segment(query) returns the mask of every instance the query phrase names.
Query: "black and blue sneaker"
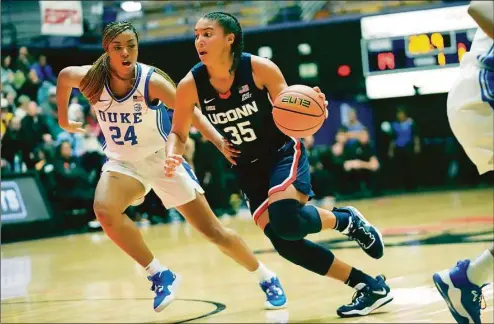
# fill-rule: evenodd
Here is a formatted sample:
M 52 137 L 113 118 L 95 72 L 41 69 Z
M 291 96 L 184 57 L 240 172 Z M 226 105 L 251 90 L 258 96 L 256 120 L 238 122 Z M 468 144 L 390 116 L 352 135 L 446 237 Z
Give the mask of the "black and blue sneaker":
M 277 277 L 272 277 L 271 279 L 266 281 L 260 282 L 260 286 L 263 291 L 266 295 L 266 300 L 264 304 L 264 309 L 278 309 L 285 308 L 287 304 L 287 299 L 284 291 Z
M 175 299 L 177 291 L 181 281 L 180 275 L 176 274 L 169 270 L 164 270 L 166 271 L 161 271 L 152 276 L 148 276 L 148 280 L 152 282 L 151 290 L 156 294 L 154 301 L 153 307 L 156 312 L 160 312 L 168 306 Z
M 337 310 L 337 314 L 341 317 L 349 317 L 364 316 L 369 314 L 375 310 L 387 304 L 393 300 L 393 298 L 390 293 L 390 288 L 385 282 L 386 278 L 382 275 L 376 276 L 377 283 L 372 286 L 362 283 L 358 284 L 355 288 L 357 290 L 353 296 L 351 304 L 341 306 Z
M 362 214 L 354 207 L 349 206 L 345 207 L 340 207 L 336 209 L 346 211 L 350 213 L 349 226 L 341 233 L 356 241 L 366 254 L 375 259 L 378 259 L 382 257 L 384 252 L 384 244 L 382 235 L 378 229 L 368 222 Z
M 482 293 L 482 289 L 485 285 L 480 287 L 470 281 L 467 276 L 467 270 L 471 260 L 459 261 L 455 267 L 434 274 L 433 279 L 435 286 L 445 301 L 452 315 L 458 324 L 470 323 L 481 324 L 481 313 L 483 297 Z

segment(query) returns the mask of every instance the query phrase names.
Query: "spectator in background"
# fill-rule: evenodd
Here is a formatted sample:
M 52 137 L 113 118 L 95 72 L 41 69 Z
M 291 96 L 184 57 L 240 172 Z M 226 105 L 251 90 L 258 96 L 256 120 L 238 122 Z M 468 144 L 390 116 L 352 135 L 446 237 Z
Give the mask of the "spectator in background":
M 38 97 L 38 91 L 40 88 L 42 84 L 34 70 L 30 70 L 25 81 L 19 91 L 20 92 L 26 95 L 32 100 L 33 100 L 37 101 Z
M 346 136 L 345 146 L 350 146 L 358 143 L 362 132 L 367 132 L 365 127 L 358 119 L 355 109 L 351 108 L 348 111 L 348 124 L 344 125 L 345 131 L 345 138 Z
M 380 168 L 380 164 L 375 153 L 375 151 L 371 142 L 367 131 L 362 131 L 357 139 L 358 140 L 357 144 L 345 147 L 343 167 L 345 172 L 344 183 L 347 187 L 347 191 L 350 192 L 359 194 L 368 192 L 372 197 L 379 193 L 378 189 L 377 172 Z M 361 188 L 364 184 L 365 189 Z
M 31 101 L 28 96 L 24 95 L 22 95 L 18 97 L 18 107 L 15 109 L 14 114 L 17 119 L 22 120 L 27 114 L 29 104 Z
M 20 141 L 23 159 L 28 169 L 33 169 L 35 164 L 34 149 L 41 145 L 52 145 L 53 140 L 44 116 L 40 115 L 36 102 L 32 101 L 28 103 L 27 114 L 22 120 L 19 135 L 19 139 Z
M 38 59 L 38 62 L 34 63 L 31 68 L 36 74 L 40 81 L 41 82 L 48 82 L 54 85 L 56 85 L 56 77 L 54 74 L 51 66 L 47 64 L 47 60 L 45 55 L 41 54 Z
M 337 131 L 335 142 L 331 147 L 332 157 L 332 163 L 331 172 L 337 178 L 338 188 L 338 194 L 345 196 L 359 196 L 366 195 L 366 191 L 371 195 L 379 195 L 379 189 L 377 179 L 377 172 L 380 166 L 368 133 L 364 128 L 356 139 L 354 134 L 350 135 L 346 128 L 342 127 Z M 350 136 L 358 141 L 349 145 L 347 144 Z M 365 186 L 364 191 L 362 187 Z
M 415 171 L 417 168 L 417 156 L 421 151 L 421 146 L 420 139 L 418 135 L 415 123 L 407 114 L 406 110 L 401 107 L 397 109 L 396 116 L 397 120 L 391 124 L 392 138 L 388 151 L 388 155 L 392 162 L 394 178 L 396 182 L 395 186 L 400 187 L 404 186 L 406 190 L 411 190 L 415 189 L 417 184 L 416 177 L 417 175 Z
M 92 210 L 95 188 L 95 183 L 90 181 L 89 175 L 86 171 L 80 164 L 79 160 L 73 155 L 72 148 L 69 142 L 63 141 L 57 146 L 53 162 L 55 184 L 56 182 L 55 196 L 62 210 L 69 210 L 81 208 L 88 210 L 88 215 L 87 219 L 82 220 L 81 223 L 86 223 L 93 219 Z
M 6 99 L 2 97 L 1 100 L 1 136 L 3 137 L 5 133 L 7 130 L 8 125 L 13 117 L 14 116 L 10 110 L 9 112 L 9 104 L 7 100 L 8 99 Z
M 7 111 L 11 113 L 15 113 L 16 109 L 15 100 L 17 96 L 17 95 L 15 91 L 16 90 L 6 91 L 6 98 L 5 96 L 7 103 Z
M 48 96 L 47 100 L 41 103 L 40 106 L 42 113 L 45 117 L 49 128 L 53 138 L 56 139 L 63 130 L 58 123 L 58 112 L 56 102 L 56 87 L 51 87 L 48 92 Z
M 14 79 L 12 84 L 14 88 L 16 91 L 20 91 L 23 87 L 23 86 L 26 81 L 26 75 L 20 70 L 16 70 L 14 73 Z
M 27 76 L 30 71 L 32 63 L 32 60 L 28 52 L 28 51 L 27 47 L 23 46 L 19 48 L 18 56 L 16 60 L 16 70 L 20 70 L 23 74 Z
M 11 59 L 10 55 L 5 56 L 2 61 L 1 72 L 1 78 L 2 88 L 13 83 L 14 81 L 14 72 L 12 69 L 11 63 Z
M 6 125 L 6 131 L 2 135 L 2 150 L 1 154 L 3 159 L 7 160 L 11 168 L 11 171 L 21 171 L 21 166 L 22 160 L 21 143 L 19 139 L 19 133 L 21 125 L 19 118 L 13 117 Z M 2 113 L 2 119 L 5 118 Z M 14 170 L 14 167 L 17 167 L 17 170 Z
M 334 180 L 331 176 L 326 164 L 329 159 L 330 161 L 330 151 L 328 146 L 322 145 L 314 146 L 314 136 L 308 136 L 303 138 L 303 142 L 306 148 L 307 153 L 310 166 L 311 182 L 315 196 L 316 204 L 324 208 L 328 208 L 327 204 L 334 204 L 334 200 L 333 193 L 335 189 L 335 185 Z

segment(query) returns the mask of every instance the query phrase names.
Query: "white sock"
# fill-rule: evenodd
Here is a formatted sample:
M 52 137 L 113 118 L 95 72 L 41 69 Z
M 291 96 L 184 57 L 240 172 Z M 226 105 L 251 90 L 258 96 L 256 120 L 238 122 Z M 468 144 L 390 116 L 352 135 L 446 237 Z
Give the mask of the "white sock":
M 269 280 L 274 277 L 276 277 L 276 274 L 267 268 L 260 262 L 259 263 L 259 267 L 254 271 L 253 272 L 257 275 L 260 282 Z
M 145 267 L 146 272 L 151 276 L 152 276 L 161 271 L 164 271 L 168 269 L 168 268 L 162 265 L 161 265 L 159 260 L 155 258 L 153 258 L 153 259 L 149 265 Z
M 471 262 L 467 270 L 467 276 L 470 281 L 476 285 L 480 286 L 486 283 L 492 275 L 494 264 L 494 258 L 490 251 L 486 250 L 479 256 L 475 260 Z

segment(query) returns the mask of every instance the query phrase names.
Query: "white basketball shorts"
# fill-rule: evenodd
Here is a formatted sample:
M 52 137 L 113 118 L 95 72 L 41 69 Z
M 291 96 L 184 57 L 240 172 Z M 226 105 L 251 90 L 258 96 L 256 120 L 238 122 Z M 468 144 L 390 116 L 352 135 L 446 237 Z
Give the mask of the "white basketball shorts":
M 164 167 L 167 152 L 163 149 L 138 161 L 128 162 L 110 159 L 103 165 L 102 172 L 111 171 L 127 175 L 136 179 L 144 185 L 146 196 L 152 188 L 167 209 L 178 207 L 196 199 L 196 191 L 203 194 L 204 192 L 197 178 L 189 165 L 185 162 L 177 168 L 174 176 L 170 178 L 165 176 Z
M 454 84 L 448 96 L 447 103 L 447 112 L 450 125 L 454 134 L 470 159 L 477 167 L 479 174 L 485 173 L 494 169 L 494 71 L 483 69 L 474 62 L 462 62 L 460 69 L 460 75 Z

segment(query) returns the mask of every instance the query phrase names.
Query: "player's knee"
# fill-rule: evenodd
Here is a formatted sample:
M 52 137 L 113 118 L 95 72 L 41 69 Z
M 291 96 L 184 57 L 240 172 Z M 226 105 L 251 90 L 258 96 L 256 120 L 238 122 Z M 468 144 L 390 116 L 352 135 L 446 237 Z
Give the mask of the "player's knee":
M 274 248 L 278 253 L 279 255 L 288 260 L 292 261 L 292 255 L 296 252 L 294 248 L 297 241 L 283 239 L 273 230 L 272 224 L 268 224 L 266 227 L 264 232 L 271 242 Z
M 303 230 L 300 217 L 300 203 L 294 199 L 284 199 L 271 203 L 268 208 L 269 214 L 269 220 L 274 233 L 283 239 L 293 241 L 302 239 L 308 234 Z
M 117 208 L 112 204 L 108 202 L 96 199 L 93 204 L 93 209 L 97 219 L 104 228 L 114 227 L 118 224 L 119 220 L 123 222 L 123 217 L 117 217 L 121 216 L 121 212 L 119 212 Z

